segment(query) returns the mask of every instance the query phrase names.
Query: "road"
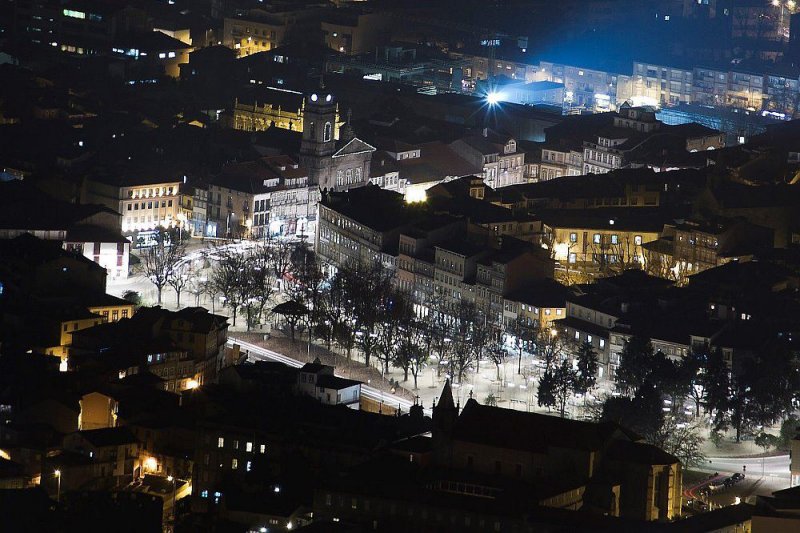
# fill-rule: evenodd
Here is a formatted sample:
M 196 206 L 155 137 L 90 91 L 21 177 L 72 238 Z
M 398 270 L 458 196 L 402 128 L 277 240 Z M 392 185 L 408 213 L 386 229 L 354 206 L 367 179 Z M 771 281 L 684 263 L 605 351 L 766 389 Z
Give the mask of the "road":
M 763 476 L 790 479 L 790 466 L 789 455 L 780 455 L 761 458 L 755 457 L 742 458 L 732 457 L 708 457 L 706 463 L 695 469 L 707 472 L 728 472 L 732 473 L 743 472 L 743 466 L 746 466 L 746 475 L 749 477 L 762 476 L 762 464 L 763 466 Z
M 305 363 L 279 353 L 236 338 L 228 338 L 229 344 L 238 344 L 240 348 L 247 351 L 250 360 L 270 360 L 280 362 L 292 367 L 297 368 L 301 367 Z M 403 412 L 408 413 L 413 403 L 405 399 L 383 391 L 362 383 L 361 391 L 362 395 L 372 400 L 392 406 L 399 406 Z M 430 416 L 432 414 L 430 409 L 425 409 L 425 414 Z

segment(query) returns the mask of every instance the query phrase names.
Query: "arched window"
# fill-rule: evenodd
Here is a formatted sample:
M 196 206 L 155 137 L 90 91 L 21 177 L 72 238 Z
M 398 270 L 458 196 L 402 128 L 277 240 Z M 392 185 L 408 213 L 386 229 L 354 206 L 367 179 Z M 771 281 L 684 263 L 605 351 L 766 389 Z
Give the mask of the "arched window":
M 313 121 L 309 123 L 309 136 L 313 139 L 315 132 L 315 124 Z
M 324 134 L 323 141 L 326 142 L 330 141 L 332 137 L 332 126 L 330 122 L 326 122 L 324 128 Z
M 347 184 L 351 184 L 352 182 L 352 169 L 347 169 L 346 172 L 346 182 Z
M 340 186 L 344 185 L 343 180 L 343 171 L 341 170 L 337 170 L 336 176 L 336 180 L 337 186 Z
M 361 182 L 362 180 L 362 169 L 360 168 L 356 168 L 355 171 L 355 182 Z

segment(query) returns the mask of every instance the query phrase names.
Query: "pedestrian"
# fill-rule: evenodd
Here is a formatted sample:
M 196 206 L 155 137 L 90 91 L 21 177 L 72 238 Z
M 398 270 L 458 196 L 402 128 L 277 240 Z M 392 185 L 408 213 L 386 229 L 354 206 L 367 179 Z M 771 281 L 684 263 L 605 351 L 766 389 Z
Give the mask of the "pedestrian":
M 746 465 L 743 465 L 742 470 L 743 468 L 743 473 L 746 473 Z

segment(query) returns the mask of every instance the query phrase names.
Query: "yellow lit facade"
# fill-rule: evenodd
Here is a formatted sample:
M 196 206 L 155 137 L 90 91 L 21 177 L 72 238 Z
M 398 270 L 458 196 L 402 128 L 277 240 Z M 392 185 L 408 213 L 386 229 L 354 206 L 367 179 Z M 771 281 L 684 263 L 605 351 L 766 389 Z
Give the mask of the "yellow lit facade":
M 629 263 L 634 262 L 643 263 L 643 253 L 642 244 L 656 240 L 659 236 L 659 231 L 629 230 L 615 228 L 610 224 L 603 229 L 584 227 L 544 228 L 550 236 L 553 248 L 553 258 L 562 265 L 567 265 L 571 268 L 584 267 L 604 261 L 610 265 L 616 262 Z M 607 256 L 603 260 L 602 255 Z
M 565 307 L 540 307 L 523 302 L 515 302 L 511 301 L 511 306 L 516 310 L 517 316 L 524 323 L 530 325 L 538 324 L 540 329 L 550 329 L 554 320 L 564 319 L 566 311 Z
M 249 104 L 241 103 L 237 100 L 234 106 L 234 129 L 246 131 L 263 131 L 273 127 L 299 132 L 303 132 L 303 118 L 304 100 L 301 100 L 300 106 L 296 109 L 287 108 L 270 102 Z M 344 124 L 341 120 L 337 109 L 335 117 L 334 138 L 338 140 L 340 129 Z
M 233 18 L 225 18 L 223 28 L 223 45 L 235 50 L 238 57 L 243 57 L 275 48 L 283 41 L 286 29 L 285 24 L 279 20 L 273 22 L 254 20 L 248 20 Z

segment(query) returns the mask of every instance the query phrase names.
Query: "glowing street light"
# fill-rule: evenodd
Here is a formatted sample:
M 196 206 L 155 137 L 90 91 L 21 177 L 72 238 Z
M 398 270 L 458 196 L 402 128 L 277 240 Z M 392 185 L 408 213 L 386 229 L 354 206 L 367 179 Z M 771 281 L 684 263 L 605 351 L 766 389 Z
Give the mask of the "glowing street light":
M 57 479 L 57 502 L 61 503 L 60 502 L 60 490 L 62 473 L 61 473 L 60 469 L 55 469 L 54 474 Z
M 499 104 L 502 100 L 502 94 L 498 92 L 494 91 L 489 91 L 486 96 L 486 100 L 489 105 L 492 106 Z

